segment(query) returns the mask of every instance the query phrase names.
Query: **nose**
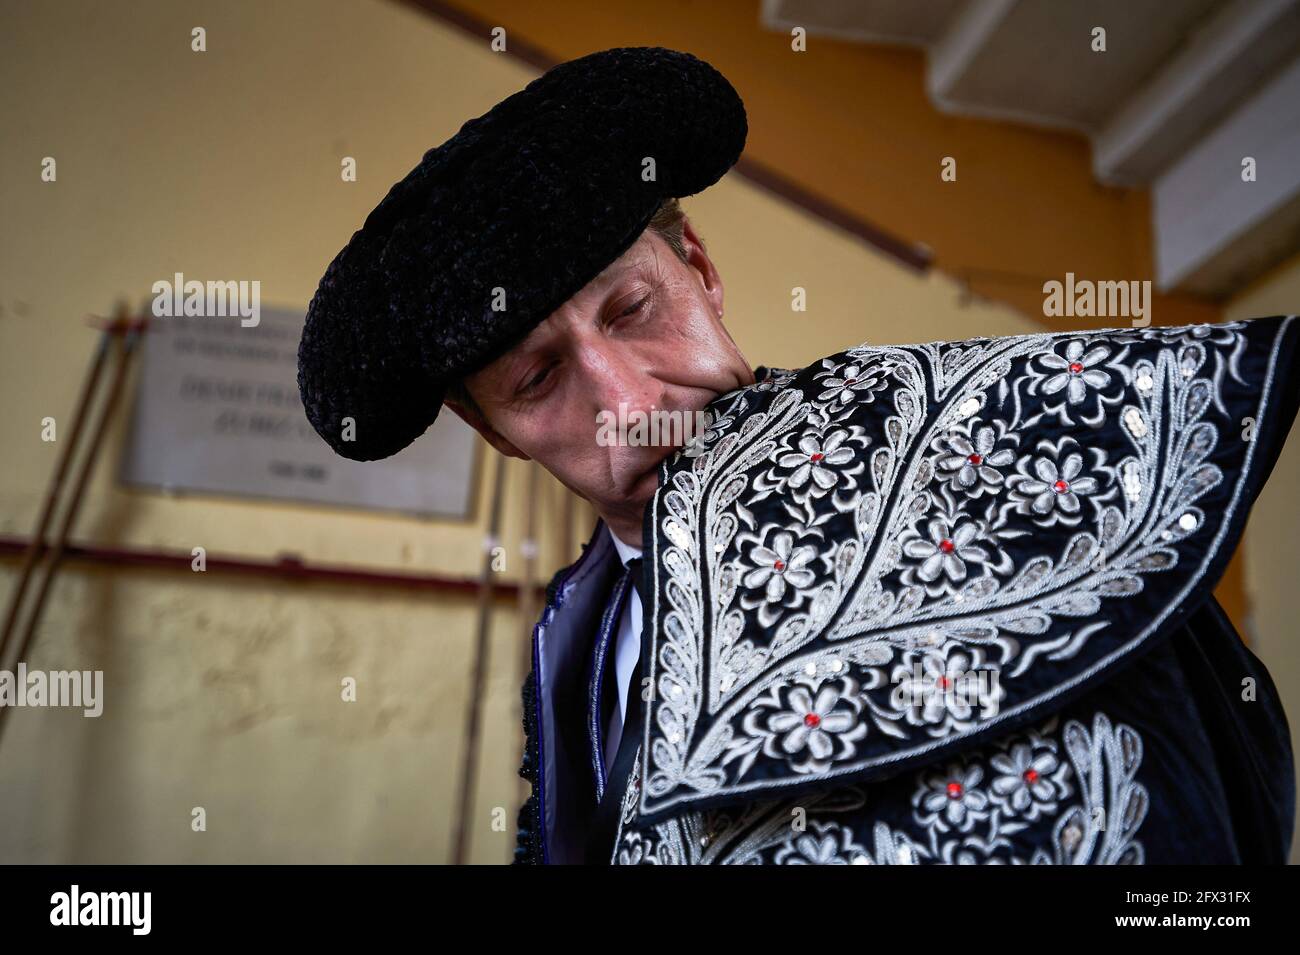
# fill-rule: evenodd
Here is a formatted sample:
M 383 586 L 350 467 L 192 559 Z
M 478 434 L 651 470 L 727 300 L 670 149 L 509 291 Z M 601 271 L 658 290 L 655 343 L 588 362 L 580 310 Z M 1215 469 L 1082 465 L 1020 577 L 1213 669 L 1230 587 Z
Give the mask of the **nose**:
M 618 416 L 622 405 L 622 414 L 631 415 L 637 411 L 647 415 L 652 412 L 665 410 L 666 391 L 663 383 L 654 375 L 643 357 L 627 342 L 605 338 L 589 343 L 583 350 L 580 361 L 585 386 L 589 388 L 592 404 L 592 420 L 596 422 L 598 413 L 606 411 Z

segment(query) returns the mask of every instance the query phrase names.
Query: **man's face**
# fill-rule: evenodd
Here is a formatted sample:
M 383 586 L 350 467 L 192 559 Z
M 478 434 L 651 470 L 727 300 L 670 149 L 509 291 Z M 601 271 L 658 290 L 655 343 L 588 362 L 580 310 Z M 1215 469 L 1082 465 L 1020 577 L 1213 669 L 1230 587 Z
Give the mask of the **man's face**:
M 684 236 L 688 260 L 683 262 L 661 237 L 649 230 L 622 256 L 553 313 L 512 350 L 464 381 L 486 418 L 453 404 L 453 409 L 504 454 L 536 460 L 572 491 L 591 502 L 618 536 L 639 546 L 642 514 L 657 485 L 657 467 L 674 447 L 597 443 L 598 414 L 618 416 L 621 403 L 626 415 L 666 411 L 694 414 L 715 397 L 754 382 L 753 372 L 722 323 L 723 288 L 715 268 L 687 221 Z

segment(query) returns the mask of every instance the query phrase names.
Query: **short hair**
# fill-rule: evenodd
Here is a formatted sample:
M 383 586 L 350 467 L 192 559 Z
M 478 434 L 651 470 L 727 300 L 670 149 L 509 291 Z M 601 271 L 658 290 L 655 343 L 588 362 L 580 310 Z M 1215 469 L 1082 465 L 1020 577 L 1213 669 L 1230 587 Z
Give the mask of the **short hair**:
M 646 228 L 660 236 L 672 250 L 677 257 L 685 263 L 688 259 L 684 239 L 684 229 L 685 215 L 677 198 L 671 197 L 662 201 Z M 454 378 L 446 385 L 444 400 L 451 400 L 482 417 L 486 417 L 469 392 L 463 378 Z

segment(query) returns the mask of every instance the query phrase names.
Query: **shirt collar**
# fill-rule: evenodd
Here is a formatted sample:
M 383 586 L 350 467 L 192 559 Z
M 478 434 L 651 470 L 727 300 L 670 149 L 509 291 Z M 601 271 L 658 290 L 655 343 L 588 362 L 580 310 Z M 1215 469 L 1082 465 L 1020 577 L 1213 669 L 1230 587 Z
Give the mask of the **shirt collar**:
M 630 559 L 641 557 L 643 552 L 641 548 L 634 547 L 625 543 L 609 529 L 607 524 L 607 530 L 617 551 L 621 561 L 625 568 Z

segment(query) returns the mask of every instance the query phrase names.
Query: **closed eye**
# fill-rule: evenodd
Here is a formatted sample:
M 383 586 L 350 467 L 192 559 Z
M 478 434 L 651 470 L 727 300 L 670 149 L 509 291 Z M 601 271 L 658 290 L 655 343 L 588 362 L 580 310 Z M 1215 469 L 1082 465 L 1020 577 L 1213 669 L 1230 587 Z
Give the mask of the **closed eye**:
M 552 367 L 548 365 L 540 371 L 521 387 L 517 393 L 520 396 L 526 396 L 535 390 L 547 377 Z
M 625 317 L 641 310 L 649 300 L 650 296 L 648 293 L 634 304 L 630 306 L 620 313 L 618 317 Z

